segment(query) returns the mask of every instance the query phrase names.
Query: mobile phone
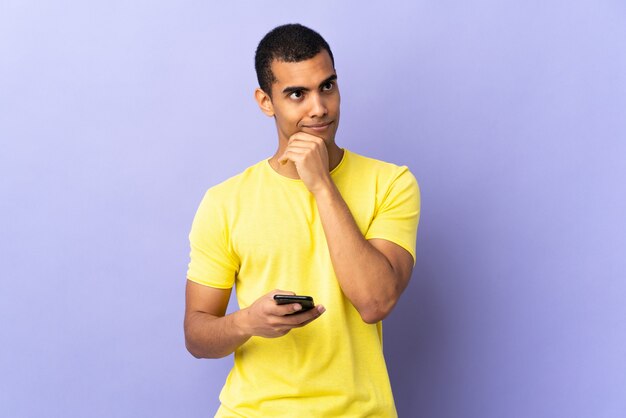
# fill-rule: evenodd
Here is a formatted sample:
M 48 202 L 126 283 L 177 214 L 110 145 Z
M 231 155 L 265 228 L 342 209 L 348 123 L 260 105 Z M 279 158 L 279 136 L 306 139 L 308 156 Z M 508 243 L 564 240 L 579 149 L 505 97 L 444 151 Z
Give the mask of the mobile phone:
M 274 299 L 278 305 L 297 303 L 303 306 L 301 310 L 293 313 L 298 313 L 306 311 L 314 308 L 314 302 L 312 296 L 294 295 L 286 295 L 278 294 L 274 295 Z

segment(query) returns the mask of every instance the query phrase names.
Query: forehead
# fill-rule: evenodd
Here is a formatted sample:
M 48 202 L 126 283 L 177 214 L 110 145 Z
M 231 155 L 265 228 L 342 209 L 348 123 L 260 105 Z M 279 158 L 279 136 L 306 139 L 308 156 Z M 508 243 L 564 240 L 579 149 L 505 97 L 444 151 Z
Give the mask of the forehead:
M 310 59 L 298 62 L 285 62 L 276 60 L 272 61 L 271 68 L 273 74 L 276 79 L 271 89 L 277 88 L 281 89 L 287 86 L 298 86 L 310 88 L 316 88 L 322 82 L 335 73 L 331 58 L 326 50 L 322 51 Z

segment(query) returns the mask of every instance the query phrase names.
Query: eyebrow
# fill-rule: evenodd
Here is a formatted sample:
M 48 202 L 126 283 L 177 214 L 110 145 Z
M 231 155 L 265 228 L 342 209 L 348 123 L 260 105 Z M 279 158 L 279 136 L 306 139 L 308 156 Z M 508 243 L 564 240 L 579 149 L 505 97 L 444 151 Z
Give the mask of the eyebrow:
M 309 88 L 300 86 L 295 86 L 291 87 L 291 86 L 283 89 L 282 92 L 284 94 L 290 94 L 297 91 L 302 91 L 306 92 L 310 90 Z M 319 84 L 319 88 L 326 84 L 337 79 L 337 75 L 333 74 Z

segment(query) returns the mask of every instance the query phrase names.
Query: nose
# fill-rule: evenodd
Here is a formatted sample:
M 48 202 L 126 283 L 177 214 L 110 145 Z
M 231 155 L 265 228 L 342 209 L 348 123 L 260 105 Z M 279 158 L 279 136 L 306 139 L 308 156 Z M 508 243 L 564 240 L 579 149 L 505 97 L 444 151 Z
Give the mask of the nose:
M 309 118 L 321 118 L 325 116 L 329 112 L 326 106 L 325 99 L 319 94 L 314 94 L 310 96 L 311 100 L 311 104 L 309 114 Z

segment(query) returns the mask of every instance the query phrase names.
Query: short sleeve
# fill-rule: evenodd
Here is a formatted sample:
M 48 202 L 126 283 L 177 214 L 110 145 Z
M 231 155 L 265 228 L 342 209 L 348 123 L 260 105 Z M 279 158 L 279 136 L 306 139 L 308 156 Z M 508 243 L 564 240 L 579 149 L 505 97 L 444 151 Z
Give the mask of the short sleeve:
M 205 195 L 195 215 L 189 237 L 191 250 L 190 255 L 190 261 L 187 273 L 187 279 L 206 286 L 224 289 L 232 288 L 238 269 L 238 262 L 230 247 L 230 243 L 226 212 L 220 205 L 220 201 L 214 197 L 210 189 Z
M 373 219 L 365 235 L 366 239 L 380 238 L 393 242 L 407 250 L 412 256 L 415 264 L 415 251 L 417 230 L 420 214 L 420 193 L 417 181 L 407 167 L 401 167 L 399 172 L 387 187 L 384 197 L 378 206 Z

